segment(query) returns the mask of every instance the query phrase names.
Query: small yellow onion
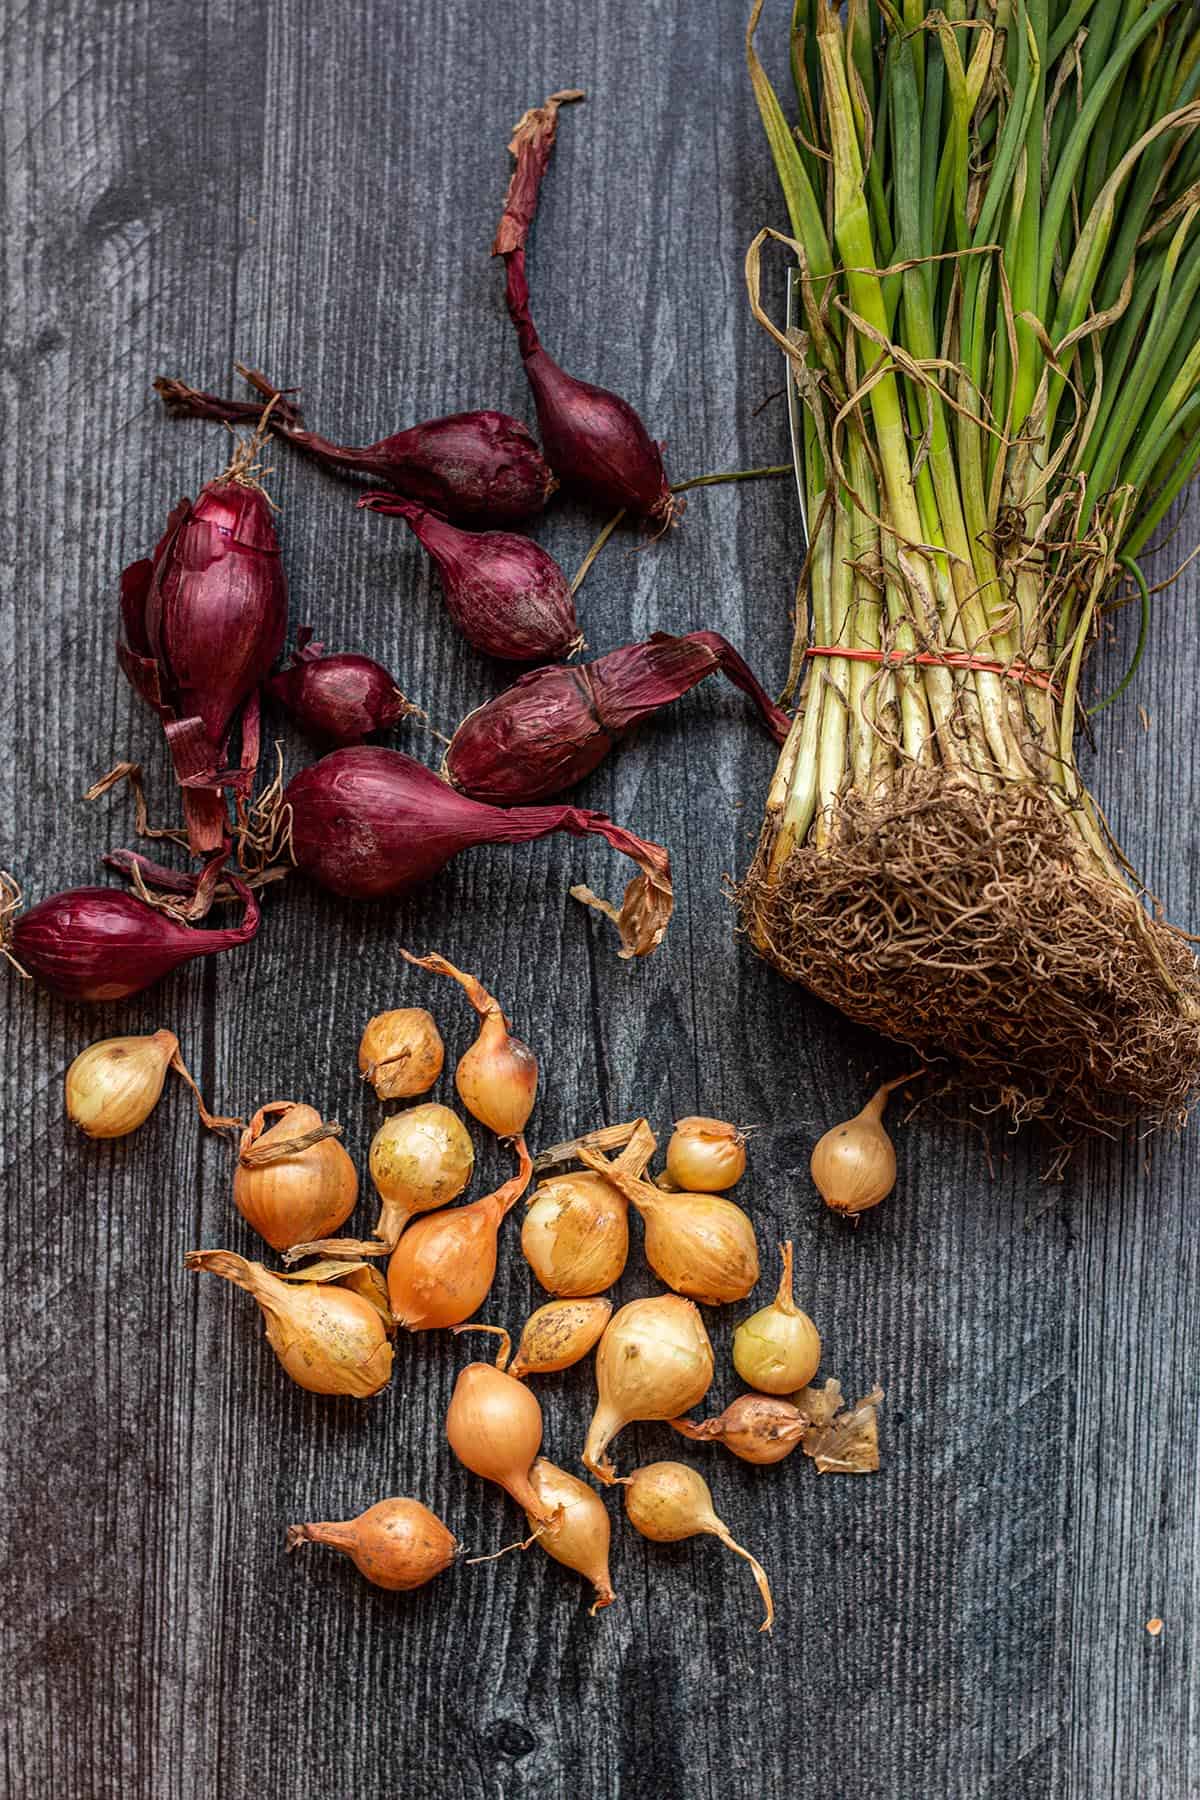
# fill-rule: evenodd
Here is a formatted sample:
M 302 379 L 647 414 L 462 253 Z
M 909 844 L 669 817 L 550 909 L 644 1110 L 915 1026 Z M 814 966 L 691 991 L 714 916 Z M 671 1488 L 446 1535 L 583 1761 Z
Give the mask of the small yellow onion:
M 99 1041 L 86 1048 L 72 1062 L 65 1075 L 65 1101 L 68 1117 L 88 1138 L 113 1139 L 132 1133 L 147 1119 L 160 1098 L 168 1069 L 174 1069 L 193 1091 L 202 1123 L 213 1131 L 241 1125 L 242 1121 L 210 1114 L 182 1058 L 177 1036 L 165 1028 L 148 1035 L 125 1036 Z
M 529 1185 L 532 1164 L 523 1138 L 518 1136 L 514 1146 L 519 1158 L 518 1173 L 498 1190 L 466 1206 L 446 1209 L 419 1218 L 401 1237 L 388 1266 L 388 1288 L 392 1310 L 398 1322 L 413 1331 L 460 1325 L 478 1310 L 488 1296 L 496 1271 L 499 1225 Z
M 625 1268 L 629 1247 L 627 1199 L 608 1177 L 586 1172 L 574 1172 L 553 1177 L 539 1186 L 528 1205 L 521 1236 L 523 1254 L 543 1288 L 560 1297 L 595 1296 L 616 1283 Z M 625 1147 L 612 1167 L 640 1177 L 654 1152 L 657 1142 L 646 1121 L 638 1120 L 629 1131 Z M 577 1157 L 589 1141 L 583 1138 L 554 1148 Z
M 732 1349 L 733 1364 L 746 1383 L 768 1395 L 784 1395 L 808 1385 L 816 1374 L 821 1359 L 821 1340 L 813 1321 L 794 1304 L 793 1245 L 791 1240 L 781 1247 L 783 1267 L 776 1300 L 744 1321 L 735 1331 Z
M 482 1021 L 476 1040 L 457 1063 L 455 1085 L 466 1109 L 498 1136 L 509 1139 L 524 1131 L 535 1103 L 538 1083 L 538 1062 L 531 1048 L 509 1033 L 509 1023 L 497 1001 L 476 978 L 463 972 L 437 953 L 419 957 L 403 950 L 402 954 L 411 964 L 456 980 Z
M 596 1354 L 597 1402 L 581 1458 L 589 1471 L 610 1486 L 616 1479 L 613 1464 L 604 1454 L 610 1442 L 626 1424 L 641 1420 L 671 1420 L 702 1401 L 712 1382 L 714 1363 L 712 1346 L 698 1309 L 689 1301 L 670 1294 L 631 1301 L 617 1310 L 602 1336 Z
M 325 1122 L 313 1107 L 288 1101 L 260 1106 L 242 1135 L 233 1185 L 233 1198 L 238 1211 L 269 1245 L 280 1252 L 338 1228 L 348 1218 L 357 1200 L 358 1179 L 352 1160 L 337 1138 L 341 1128 L 336 1122 Z M 275 1124 L 267 1127 L 267 1118 L 278 1114 Z
M 594 1348 L 612 1314 L 612 1304 L 608 1299 L 594 1297 L 551 1301 L 537 1309 L 526 1322 L 510 1371 L 517 1379 L 529 1374 L 558 1372 L 576 1364 Z
M 598 1152 L 583 1145 L 579 1157 L 590 1170 L 607 1175 L 641 1214 L 645 1228 L 646 1260 L 664 1282 L 676 1292 L 715 1306 L 747 1297 L 759 1278 L 759 1262 L 753 1225 L 744 1211 L 733 1202 L 718 1194 L 665 1191 L 654 1184 L 630 1176 Z
M 811 1169 L 813 1180 L 830 1209 L 851 1217 L 879 1204 L 894 1188 L 897 1170 L 894 1146 L 881 1121 L 890 1092 L 916 1077 L 910 1075 L 882 1084 L 863 1109 L 852 1118 L 830 1129 L 820 1139 L 812 1152 Z
M 697 1472 L 677 1462 L 660 1462 L 637 1469 L 624 1483 L 626 1510 L 631 1523 L 644 1536 L 656 1542 L 677 1542 L 701 1534 L 712 1535 L 728 1548 L 749 1563 L 767 1612 L 759 1631 L 770 1631 L 774 1621 L 774 1608 L 767 1576 L 757 1559 L 734 1541 L 728 1529 L 715 1513 L 711 1491 Z
M 666 1176 L 677 1190 L 692 1192 L 722 1192 L 734 1186 L 744 1173 L 746 1165 L 745 1135 L 734 1126 L 721 1120 L 699 1116 L 692 1116 L 678 1120 L 668 1144 L 666 1156 Z
M 759 1394 L 745 1394 L 730 1404 L 720 1415 L 698 1424 L 683 1418 L 670 1420 L 671 1427 L 689 1440 L 720 1443 L 740 1459 L 756 1465 L 772 1465 L 785 1459 L 804 1439 L 810 1424 L 797 1406 L 786 1400 Z
M 545 1529 L 531 1512 L 526 1515 L 541 1547 L 555 1562 L 584 1576 L 592 1585 L 597 1596 L 590 1610 L 591 1617 L 615 1601 L 609 1567 L 611 1528 L 608 1512 L 600 1496 L 586 1483 L 540 1456 L 531 1467 L 528 1480 L 544 1511 L 549 1510 L 555 1521 Z
M 502 1340 L 497 1365 L 477 1362 L 468 1365 L 459 1373 L 446 1417 L 446 1434 L 452 1450 L 467 1469 L 501 1487 L 512 1496 L 536 1525 L 549 1525 L 556 1508 L 543 1500 L 531 1485 L 530 1472 L 542 1444 L 543 1423 L 540 1405 L 535 1395 L 523 1383 L 503 1371 L 510 1344 L 508 1333 L 492 1327 L 475 1328 L 494 1331 Z
M 305 1278 L 314 1272 L 306 1271 L 292 1282 L 272 1274 L 262 1265 L 223 1250 L 187 1252 L 184 1265 L 192 1270 L 207 1270 L 251 1293 L 263 1312 L 267 1339 L 285 1370 L 300 1387 L 317 1394 L 344 1394 L 362 1399 L 380 1391 L 390 1379 L 393 1357 L 388 1325 L 376 1302 L 339 1283 L 350 1271 L 339 1265 L 327 1265 L 319 1280 Z
M 427 1092 L 439 1078 L 444 1062 L 444 1045 L 436 1024 L 430 1013 L 424 1008 L 403 1008 L 380 1013 L 371 1019 L 364 1030 L 358 1050 L 358 1066 L 363 1079 L 370 1082 L 380 1100 L 408 1098 Z
M 409 1591 L 427 1583 L 452 1563 L 457 1550 L 456 1541 L 440 1519 L 420 1502 L 407 1497 L 382 1500 L 350 1521 L 313 1522 L 288 1526 L 285 1548 L 291 1552 L 307 1541 L 324 1544 L 347 1554 L 368 1582 L 388 1591 Z

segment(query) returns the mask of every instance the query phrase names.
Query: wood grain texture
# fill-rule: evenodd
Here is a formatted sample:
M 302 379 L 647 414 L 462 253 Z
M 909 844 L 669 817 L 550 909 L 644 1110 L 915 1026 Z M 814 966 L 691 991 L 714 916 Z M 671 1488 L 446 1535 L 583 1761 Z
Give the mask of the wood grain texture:
M 782 983 L 734 940 L 722 879 L 746 866 L 773 757 L 738 695 L 712 686 L 630 741 L 577 795 L 672 848 L 680 907 L 666 946 L 647 964 L 620 964 L 609 929 L 565 897 L 573 879 L 612 893 L 625 877 L 603 846 L 566 840 L 466 857 L 423 894 L 395 907 L 349 908 L 297 885 L 272 897 L 258 941 L 122 1007 L 87 1012 L 5 984 L 5 1448 L 1 1626 L 8 1673 L 0 1786 L 7 1800 L 291 1800 L 379 1792 L 423 1800 L 624 1797 L 1188 1796 L 1200 1790 L 1200 1693 L 1195 1664 L 1200 1313 L 1192 1210 L 1200 1173 L 1197 1137 L 1094 1148 L 1060 1189 L 1044 1189 L 1028 1142 L 1001 1141 L 992 1173 L 977 1135 L 919 1122 L 901 1131 L 898 1197 L 853 1233 L 815 1204 L 806 1165 L 816 1135 L 855 1108 L 890 1052 Z M 12 704 L 2 850 L 33 898 L 92 876 L 98 854 L 132 830 L 124 801 L 76 798 L 119 755 L 145 759 L 160 816 L 171 800 L 158 728 L 118 676 L 113 649 L 117 571 L 153 541 L 171 503 L 220 467 L 221 433 L 161 418 L 148 389 L 160 369 L 222 386 L 240 356 L 303 388 L 311 421 L 353 441 L 453 408 L 488 404 L 531 415 L 487 248 L 507 172 L 502 146 L 520 110 L 565 83 L 585 86 L 589 104 L 565 117 L 531 260 L 539 326 L 566 367 L 627 393 L 664 438 L 674 475 L 779 460 L 785 441 L 777 357 L 748 320 L 739 265 L 751 231 L 780 214 L 742 69 L 742 7 L 502 0 L 451 7 L 114 0 L 28 10 L 9 0 L 4 41 L 3 672 Z M 416 1596 L 383 1596 L 318 1548 L 283 1559 L 288 1521 L 348 1515 L 389 1492 L 420 1495 L 475 1552 L 509 1542 L 521 1521 L 449 1456 L 440 1421 L 469 1342 L 404 1341 L 390 1391 L 368 1406 L 318 1401 L 285 1383 L 246 1297 L 181 1267 L 191 1245 L 255 1249 L 229 1202 L 229 1156 L 173 1093 L 137 1138 L 108 1147 L 80 1142 L 62 1120 L 61 1073 L 82 1044 L 109 1031 L 173 1025 L 206 1092 L 230 1111 L 295 1096 L 340 1117 L 361 1164 L 379 1112 L 353 1071 L 361 1023 L 388 1002 L 430 1003 L 458 1053 L 473 1023 L 453 992 L 397 965 L 397 945 L 435 948 L 489 977 L 544 1061 L 537 1139 L 644 1109 L 658 1126 L 695 1109 L 757 1123 L 748 1193 L 764 1246 L 795 1236 L 801 1291 L 847 1389 L 885 1385 L 884 1470 L 872 1481 L 816 1480 L 808 1464 L 760 1472 L 696 1448 L 725 1520 L 773 1573 L 780 1625 L 765 1641 L 746 1568 L 709 1541 L 660 1550 L 613 1522 L 617 1606 L 591 1622 L 581 1583 L 536 1552 L 454 1572 Z M 355 514 L 344 488 L 280 450 L 275 477 L 295 624 L 311 621 L 332 646 L 370 649 L 447 728 L 505 679 L 455 637 L 418 549 L 397 522 Z M 582 617 L 596 652 L 654 629 L 721 628 L 774 680 L 784 668 L 798 527 L 787 483 L 696 493 L 683 529 L 648 550 L 614 545 L 582 590 Z M 1092 774 L 1120 838 L 1173 917 L 1198 925 L 1195 568 L 1160 603 L 1138 699 L 1103 715 Z M 591 1405 L 587 1367 L 541 1383 L 549 1454 L 572 1467 Z M 537 1299 L 510 1220 L 488 1317 L 516 1326 Z M 569 567 L 599 521 L 560 505 L 538 535 Z M 683 1449 L 664 1428 L 636 1427 L 617 1441 L 623 1467 Z M 717 1405 L 737 1391 L 719 1317 Z M 506 1159 L 479 1136 L 481 1182 L 502 1179 Z M 635 1253 L 618 1297 L 652 1287 Z

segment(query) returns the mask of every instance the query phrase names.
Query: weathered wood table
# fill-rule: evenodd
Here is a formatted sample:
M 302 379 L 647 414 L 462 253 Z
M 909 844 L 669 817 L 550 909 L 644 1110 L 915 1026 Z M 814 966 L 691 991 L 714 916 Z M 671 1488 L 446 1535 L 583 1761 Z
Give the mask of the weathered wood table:
M 855 1234 L 817 1204 L 806 1171 L 813 1140 L 898 1057 L 783 984 L 735 940 L 723 880 L 746 865 L 773 756 L 738 694 L 710 684 L 627 744 L 577 795 L 672 848 L 680 906 L 666 946 L 648 963 L 619 963 L 609 928 L 566 897 L 572 880 L 618 891 L 625 872 L 601 845 L 564 840 L 470 856 L 407 904 L 353 908 L 293 883 L 271 895 L 258 942 L 119 1008 L 83 1011 L 5 983 L 5 1445 L 5 1800 L 691 1797 L 1170 1796 L 1200 1792 L 1200 1688 L 1197 1679 L 1197 1136 L 1094 1148 L 1057 1189 L 1040 1184 L 1034 1146 L 1002 1140 L 992 1168 L 976 1135 L 919 1121 L 901 1130 L 898 1194 Z M 532 414 L 488 252 L 518 112 L 565 82 L 587 87 L 590 103 L 565 119 L 532 255 L 538 322 L 562 363 L 630 395 L 667 443 L 673 477 L 782 460 L 786 442 L 778 356 L 748 318 L 740 261 L 753 230 L 782 216 L 742 68 L 742 7 L 503 0 L 457 6 L 62 1 L 22 13 L 13 0 L 5 41 L 3 660 L 9 700 L 2 853 L 32 897 L 94 877 L 100 852 L 133 836 L 124 798 L 83 805 L 81 791 L 120 755 L 145 758 L 158 815 L 173 807 L 157 725 L 118 675 L 114 653 L 117 571 L 153 543 L 171 503 L 221 466 L 222 433 L 164 419 L 148 389 L 158 370 L 229 386 L 236 356 L 303 387 L 311 421 L 351 442 L 466 405 Z M 61 1074 L 85 1041 L 118 1030 L 175 1027 L 206 1092 L 227 1110 L 304 1097 L 340 1118 L 361 1164 L 379 1112 L 353 1070 L 361 1023 L 400 995 L 435 1007 L 457 1052 L 472 1026 L 457 994 L 398 965 L 397 946 L 434 947 L 490 979 L 540 1053 L 546 1077 L 535 1138 L 645 1110 L 658 1126 L 696 1109 L 759 1125 L 746 1189 L 764 1248 L 794 1236 L 802 1291 L 847 1390 L 886 1386 L 881 1474 L 821 1481 L 800 1457 L 772 1472 L 697 1450 L 725 1519 L 772 1571 L 780 1621 L 766 1640 L 746 1568 L 710 1541 L 660 1550 L 615 1523 L 616 1606 L 592 1622 L 582 1584 L 535 1551 L 450 1575 L 411 1598 L 369 1590 L 345 1560 L 317 1550 L 284 1560 L 288 1521 L 348 1515 L 386 1493 L 423 1495 L 476 1553 L 512 1540 L 520 1518 L 450 1457 L 441 1420 L 468 1343 L 401 1341 L 391 1390 L 369 1405 L 317 1401 L 285 1382 L 247 1299 L 182 1267 L 189 1246 L 255 1247 L 229 1203 L 230 1157 L 174 1091 L 140 1135 L 111 1147 L 82 1142 L 63 1121 Z M 355 513 L 346 489 L 281 449 L 273 460 L 295 624 L 381 656 L 444 728 L 504 683 L 452 630 L 423 556 L 400 524 Z M 798 525 L 789 483 L 700 491 L 669 542 L 612 545 L 580 595 L 595 651 L 658 629 L 721 628 L 776 682 L 784 669 Z M 1102 717 L 1091 773 L 1125 848 L 1176 919 L 1198 923 L 1195 569 L 1160 603 L 1136 695 Z M 590 1410 L 589 1366 L 542 1384 L 549 1453 L 571 1466 Z M 516 1326 L 537 1297 L 511 1220 L 488 1316 Z M 564 504 L 538 534 L 571 567 L 600 521 Z M 621 1441 L 626 1465 L 684 1449 L 664 1428 L 639 1427 Z M 721 1318 L 717 1400 L 736 1392 Z M 480 1133 L 482 1181 L 508 1172 Z M 653 1287 L 634 1254 L 620 1296 Z M 1193 509 L 1158 573 L 1197 535 Z

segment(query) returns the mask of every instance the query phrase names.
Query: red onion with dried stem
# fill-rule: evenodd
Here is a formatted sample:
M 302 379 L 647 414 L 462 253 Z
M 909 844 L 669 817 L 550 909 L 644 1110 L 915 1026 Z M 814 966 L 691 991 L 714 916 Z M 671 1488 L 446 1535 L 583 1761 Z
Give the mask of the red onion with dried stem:
M 524 247 L 555 138 L 559 106 L 585 97 L 576 89 L 553 94 L 542 106 L 528 110 L 517 124 L 509 148 L 516 160 L 492 254 L 505 257 L 506 301 L 535 401 L 546 458 L 565 485 L 613 511 L 622 510 L 663 529 L 675 521 L 677 505 L 668 485 L 659 448 L 632 407 L 618 395 L 566 374 L 543 349 L 530 314 Z
M 245 903 L 241 925 L 219 930 L 197 930 L 131 893 L 92 885 L 61 891 L 20 914 L 21 892 L 11 877 L 0 875 L 0 949 L 20 972 L 67 999 L 94 1002 L 125 998 L 150 986 L 186 962 L 249 942 L 259 927 L 259 907 L 251 892 L 240 880 L 229 876 L 229 885 Z
M 121 578 L 122 640 L 117 657 L 132 686 L 161 718 L 182 793 L 190 847 L 195 856 L 219 851 L 229 832 L 223 788 L 248 793 L 259 758 L 259 687 L 282 648 L 286 628 L 287 592 L 269 498 L 259 480 L 256 456 L 266 442 L 265 417 L 252 439 L 239 446 L 223 474 L 205 486 L 196 500 L 179 501 L 152 556 L 127 566 Z M 231 734 L 241 722 L 240 765 L 229 769 Z
M 645 642 L 623 646 L 585 665 L 548 667 L 532 671 L 464 718 L 445 753 L 443 771 L 459 790 L 481 800 L 502 804 L 523 804 L 561 792 L 591 774 L 623 734 L 719 670 L 752 699 L 773 738 L 782 744 L 791 726 L 789 717 L 771 700 L 734 647 L 716 632 L 695 632 L 679 637 L 658 632 Z
M 304 428 L 301 412 L 288 391 L 278 389 L 260 373 L 239 365 L 239 372 L 259 394 L 273 401 L 272 426 L 275 435 L 310 455 L 328 470 L 351 475 L 361 474 L 452 519 L 477 526 L 515 523 L 540 513 L 558 484 L 528 428 L 519 420 L 492 410 L 469 411 L 423 422 L 363 448 L 343 446 Z M 171 412 L 230 423 L 256 419 L 262 403 L 238 401 L 199 391 L 178 380 L 160 377 L 153 384 Z
M 342 747 L 356 744 L 412 715 L 425 716 L 407 699 L 387 670 L 373 659 L 359 653 L 324 654 L 324 645 L 313 641 L 311 629 L 302 628 L 289 666 L 266 683 L 267 692 L 291 715 L 306 734 L 327 745 Z
M 576 897 L 603 910 L 616 922 L 622 938 L 622 956 L 641 956 L 653 950 L 664 934 L 674 904 L 667 851 L 636 837 L 599 814 L 564 805 L 511 810 L 488 806 L 457 793 L 430 770 L 400 752 L 375 746 L 337 750 L 295 776 L 283 794 L 294 858 L 301 870 L 327 889 L 348 898 L 371 899 L 403 892 L 434 876 L 460 851 L 486 843 L 522 843 L 563 831 L 575 836 L 598 835 L 635 862 L 642 872 L 629 883 L 619 912 L 584 888 L 572 889 Z

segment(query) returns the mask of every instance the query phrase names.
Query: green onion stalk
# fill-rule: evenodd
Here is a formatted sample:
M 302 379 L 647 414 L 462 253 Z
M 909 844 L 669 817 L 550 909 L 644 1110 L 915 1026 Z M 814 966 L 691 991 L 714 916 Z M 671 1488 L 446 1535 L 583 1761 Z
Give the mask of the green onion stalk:
M 1200 1070 L 1200 981 L 1187 938 L 1160 918 L 1118 850 L 1075 765 L 1085 659 L 1110 611 L 1139 598 L 1144 648 L 1150 593 L 1138 560 L 1200 459 L 1200 18 L 1185 0 L 948 0 L 944 11 L 892 0 L 795 0 L 790 37 L 792 101 L 786 111 L 754 48 L 762 0 L 756 0 L 746 37 L 750 73 L 791 226 L 759 233 L 746 258 L 751 307 L 786 352 L 804 409 L 800 458 L 808 527 L 789 689 L 801 699 L 770 790 L 758 852 L 740 893 L 745 929 L 766 958 L 853 1017 L 957 1066 L 962 1078 L 1017 1119 L 1038 1116 L 1063 1130 L 1181 1117 Z M 800 325 L 783 333 L 762 301 L 762 260 L 769 245 L 781 246 L 794 272 Z

